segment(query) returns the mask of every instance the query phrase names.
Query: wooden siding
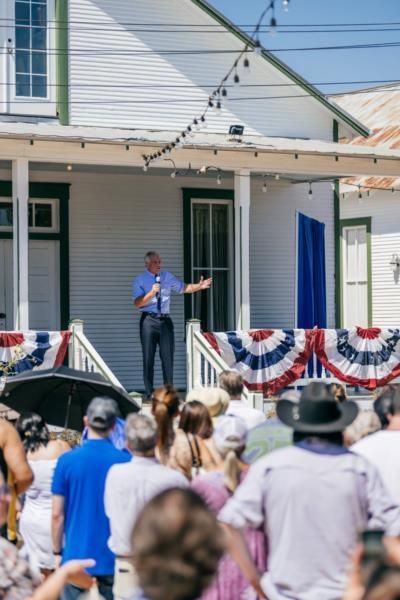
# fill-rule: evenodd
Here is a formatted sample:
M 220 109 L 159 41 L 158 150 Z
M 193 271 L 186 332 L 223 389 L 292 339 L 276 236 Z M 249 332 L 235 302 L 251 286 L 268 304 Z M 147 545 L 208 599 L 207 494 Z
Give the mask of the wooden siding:
M 369 199 L 366 195 L 361 203 L 358 198 L 358 193 L 346 194 L 345 199 L 341 198 L 341 219 L 347 219 L 367 217 L 371 217 L 371 243 L 372 265 L 372 325 L 384 327 L 393 326 L 399 327 L 400 321 L 400 285 L 399 274 L 393 274 L 389 264 L 392 254 L 400 254 L 400 192 L 392 193 L 388 191 L 371 191 Z
M 295 323 L 296 279 L 296 240 L 295 236 L 296 210 L 325 223 L 327 307 L 327 327 L 334 327 L 335 320 L 334 287 L 334 228 L 333 193 L 329 183 L 313 184 L 313 200 L 308 199 L 308 184 L 291 185 L 282 181 L 268 181 L 268 193 L 262 193 L 262 181 L 255 179 L 252 184 L 251 217 L 250 223 L 251 231 L 250 264 L 251 326 L 255 328 L 265 327 L 272 328 L 294 327 Z
M 243 44 L 233 33 L 193 32 L 193 28 L 187 33 L 167 33 L 168 29 L 185 29 L 181 24 L 217 25 L 213 19 L 189 0 L 130 0 L 69 0 L 70 21 L 69 44 L 71 52 L 69 71 L 70 95 L 70 124 L 75 125 L 91 125 L 159 130 L 180 130 L 205 108 L 209 94 L 232 65 L 234 54 L 160 54 L 159 50 L 242 50 Z M 296 86 L 280 87 L 247 87 L 229 88 L 229 97 L 249 98 L 244 101 L 228 100 L 222 115 L 210 117 L 209 130 L 227 133 L 230 124 L 243 123 L 247 133 L 279 136 L 332 139 L 332 113 L 311 98 L 264 100 L 250 100 L 255 96 L 304 96 L 305 92 Z M 251 73 L 242 77 L 243 84 L 286 84 L 292 82 L 261 57 L 251 55 Z M 175 24 L 161 33 L 162 27 L 144 27 L 138 32 L 138 23 Z M 160 84 L 194 87 L 176 89 L 152 87 Z M 86 21 L 94 23 L 89 30 Z M 147 103 L 151 98 L 156 104 Z M 110 87 L 94 87 L 104 84 Z

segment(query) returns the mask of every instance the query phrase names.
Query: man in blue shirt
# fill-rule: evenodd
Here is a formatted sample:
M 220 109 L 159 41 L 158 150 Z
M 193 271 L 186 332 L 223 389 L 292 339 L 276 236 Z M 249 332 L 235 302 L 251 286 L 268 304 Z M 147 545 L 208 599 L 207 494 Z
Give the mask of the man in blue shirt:
M 161 271 L 161 258 L 156 252 L 151 251 L 146 254 L 144 259 L 147 270 L 138 276 L 133 283 L 133 303 L 141 311 L 140 330 L 143 358 L 143 374 L 146 397 L 150 397 L 154 388 L 154 360 L 156 349 L 159 344 L 164 384 L 173 383 L 173 368 L 174 336 L 173 323 L 169 315 L 170 309 L 170 297 L 172 292 L 181 293 L 193 293 L 207 289 L 211 286 L 212 278 L 205 279 L 201 277 L 198 283 L 186 284 L 169 272 Z
M 88 438 L 81 447 L 61 456 L 56 467 L 52 484 L 53 503 L 52 516 L 53 555 L 62 557 L 62 563 L 72 559 L 90 558 L 96 560 L 96 565 L 87 571 L 97 579 L 100 592 L 106 600 L 112 600 L 112 590 L 115 558 L 107 543 L 110 533 L 109 521 L 105 513 L 104 498 L 105 481 L 108 471 L 112 465 L 131 461 L 131 456 L 115 448 L 109 438 L 118 414 L 118 408 L 114 400 L 104 397 L 96 397 L 89 404 L 84 422 L 88 429 Z M 75 600 L 83 590 L 69 583 L 63 591 L 62 600 Z

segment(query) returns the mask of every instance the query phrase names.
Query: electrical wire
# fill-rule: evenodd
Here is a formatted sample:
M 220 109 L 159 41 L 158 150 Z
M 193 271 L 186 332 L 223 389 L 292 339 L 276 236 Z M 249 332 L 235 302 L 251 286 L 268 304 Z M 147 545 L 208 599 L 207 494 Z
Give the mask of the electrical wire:
M 106 89 L 148 89 L 153 90 L 168 89 L 189 89 L 214 88 L 215 84 L 208 83 L 190 84 L 129 84 L 86 83 L 74 84 L 72 87 L 70 83 L 48 83 L 47 87 L 55 87 L 79 89 L 105 88 Z M 356 80 L 352 81 L 314 82 L 308 82 L 310 86 L 322 86 L 380 84 L 400 85 L 400 80 L 394 79 L 388 79 L 384 80 Z M 299 87 L 299 83 L 271 83 L 265 84 L 253 83 L 241 83 L 240 88 L 276 88 Z M 0 82 L 0 86 L 15 86 L 14 82 Z M 369 93 L 371 89 L 356 90 L 350 93 Z M 226 88 L 236 89 L 238 87 L 233 84 L 226 84 Z M 398 92 L 398 89 L 391 89 L 388 85 L 385 91 L 392 92 Z
M 70 56 L 136 56 L 138 57 L 156 54 L 162 56 L 167 56 L 180 55 L 187 56 L 200 55 L 204 56 L 209 55 L 223 55 L 238 54 L 237 50 L 223 49 L 192 49 L 188 50 L 176 49 L 123 50 L 101 49 L 57 50 L 49 48 L 46 55 L 57 56 L 67 55 Z M 288 48 L 271 48 L 265 49 L 270 53 L 293 52 L 324 51 L 350 50 L 388 48 L 400 47 L 400 40 L 391 42 L 382 42 L 359 44 L 333 45 L 327 46 L 294 47 Z M 10 50 L 4 49 L 0 51 L 0 55 L 8 55 Z M 30 49 L 19 48 L 16 50 L 26 51 L 30 51 Z

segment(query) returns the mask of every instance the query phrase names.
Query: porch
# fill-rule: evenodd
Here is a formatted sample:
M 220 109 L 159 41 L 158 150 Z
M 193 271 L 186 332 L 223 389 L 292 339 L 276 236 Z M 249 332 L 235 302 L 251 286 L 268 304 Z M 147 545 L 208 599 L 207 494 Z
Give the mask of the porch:
M 0 146 L 1 201 L 12 202 L 15 219 L 1 240 L 8 243 L 8 273 L 2 290 L 8 290 L 6 306 L 0 302 L 0 313 L 7 315 L 7 323 L 0 323 L 0 328 L 17 330 L 65 328 L 70 318 L 82 318 L 88 338 L 124 387 L 131 390 L 142 390 L 141 353 L 138 332 L 138 315 L 131 303 L 131 281 L 143 268 L 143 256 L 148 249 L 157 249 L 162 255 L 165 268 L 187 281 L 199 275 L 201 267 L 214 268 L 193 262 L 193 218 L 189 226 L 185 217 L 195 204 L 225 203 L 229 208 L 227 244 L 231 248 L 227 262 L 228 281 L 226 285 L 226 321 L 221 327 L 211 323 L 205 328 L 211 330 L 293 327 L 296 323 L 296 212 L 302 212 L 326 224 L 327 327 L 336 326 L 335 281 L 340 269 L 335 239 L 338 217 L 338 197 L 329 180 L 351 173 L 390 173 L 396 169 L 400 155 L 380 153 L 378 149 L 348 148 L 335 143 L 306 140 L 284 140 L 246 136 L 245 142 L 227 140 L 225 136 L 199 134 L 199 140 L 175 151 L 173 164 L 169 159 L 159 161 L 145 173 L 142 168 L 142 154 L 150 153 L 162 145 L 161 134 L 120 132 L 74 127 L 57 128 L 27 124 L 2 123 L 0 133 L 8 142 Z M 55 252 L 52 277 L 39 269 L 33 274 L 32 246 L 45 232 L 33 232 L 29 222 L 29 201 L 58 200 L 60 228 L 46 237 Z M 175 368 L 177 387 L 186 389 L 185 320 L 201 316 L 204 303 L 185 305 L 182 297 L 175 297 L 172 304 L 176 343 Z M 59 306 L 50 325 L 38 321 L 32 302 L 43 303 L 45 281 L 52 295 L 46 306 Z M 49 253 L 43 245 L 40 257 L 48 259 Z M 309 196 L 309 180 L 313 189 L 313 200 Z

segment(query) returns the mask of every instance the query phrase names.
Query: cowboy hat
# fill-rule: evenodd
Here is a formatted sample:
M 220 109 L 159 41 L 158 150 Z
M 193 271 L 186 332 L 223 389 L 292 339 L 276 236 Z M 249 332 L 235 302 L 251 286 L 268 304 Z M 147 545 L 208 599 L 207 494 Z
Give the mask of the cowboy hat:
M 358 411 L 358 407 L 356 403 L 352 401 L 346 401 L 340 404 L 336 401 L 326 385 L 321 382 L 314 382 L 305 387 L 298 403 L 283 399 L 278 401 L 277 406 L 277 414 L 281 421 L 293 429 L 298 432 L 314 434 L 323 433 L 331 433 L 343 431 L 356 418 Z

